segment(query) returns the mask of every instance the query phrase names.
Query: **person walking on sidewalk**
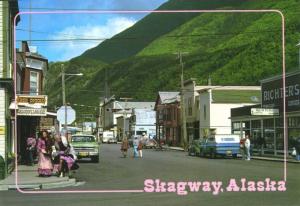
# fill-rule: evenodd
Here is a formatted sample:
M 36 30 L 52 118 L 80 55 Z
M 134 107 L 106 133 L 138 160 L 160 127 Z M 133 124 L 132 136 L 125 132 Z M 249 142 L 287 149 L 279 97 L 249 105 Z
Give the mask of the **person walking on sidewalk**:
M 138 152 L 137 148 L 138 150 L 139 141 L 138 137 L 135 137 L 133 141 L 133 150 L 134 154 L 133 157 L 138 157 Z
M 33 136 L 32 134 L 31 136 L 27 138 L 26 143 L 27 144 L 26 151 L 27 156 L 26 160 L 27 165 L 32 166 L 34 163 L 34 155 L 36 148 L 36 140 Z
M 298 137 L 295 142 L 296 157 L 296 160 L 300 161 L 300 137 Z
M 51 176 L 52 174 L 53 167 L 51 159 L 52 147 L 50 139 L 47 131 L 45 130 L 46 131 L 42 131 L 42 135 L 41 136 L 38 140 L 37 148 L 38 156 L 38 172 L 39 176 Z
M 242 137 L 240 140 L 240 152 L 242 156 L 242 159 L 245 159 L 246 152 L 245 145 L 245 141 L 246 139 Z
M 248 133 L 245 138 L 245 144 L 244 142 L 246 154 L 246 160 L 250 160 L 250 150 L 251 144 L 250 139 Z
M 138 144 L 138 147 L 137 148 L 139 157 L 143 158 L 142 157 L 143 155 L 142 151 L 143 147 L 143 143 L 142 139 L 141 139 Z
M 125 136 L 122 141 L 121 146 L 121 150 L 124 158 L 128 157 L 127 156 L 127 152 L 129 147 L 129 144 L 126 136 Z

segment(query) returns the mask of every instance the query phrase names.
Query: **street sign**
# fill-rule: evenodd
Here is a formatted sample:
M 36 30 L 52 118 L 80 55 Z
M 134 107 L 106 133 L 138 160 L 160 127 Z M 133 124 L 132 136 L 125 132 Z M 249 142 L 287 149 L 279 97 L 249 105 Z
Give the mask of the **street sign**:
M 76 117 L 76 113 L 74 109 L 72 107 L 68 106 L 66 107 L 67 109 L 66 108 L 67 118 L 67 124 L 71 124 L 74 120 L 75 122 Z M 57 112 L 57 120 L 62 124 L 66 123 L 65 122 L 65 106 L 61 106 Z
M 18 106 L 47 106 L 48 99 L 47 95 L 38 95 L 34 96 L 24 95 L 17 95 L 16 102 Z
M 29 108 L 25 108 L 27 107 L 23 108 L 19 107 L 17 111 L 17 115 L 20 116 L 46 116 L 47 114 L 47 109 L 45 108 L 35 108 L 37 109 Z
M 251 115 L 255 115 L 268 116 L 279 115 L 279 109 L 275 109 L 263 108 L 251 108 Z

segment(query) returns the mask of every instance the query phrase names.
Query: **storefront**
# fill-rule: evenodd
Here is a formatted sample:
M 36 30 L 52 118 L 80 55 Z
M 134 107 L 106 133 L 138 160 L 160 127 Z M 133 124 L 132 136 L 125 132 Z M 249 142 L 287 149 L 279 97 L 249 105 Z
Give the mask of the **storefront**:
M 232 132 L 243 135 L 250 134 L 252 146 L 253 146 L 253 152 L 262 155 L 276 155 L 280 156 L 284 154 L 284 130 L 283 107 L 283 88 L 282 75 L 267 79 L 261 80 L 262 96 L 262 101 L 259 105 L 236 108 L 231 110 Z M 300 137 L 300 71 L 297 71 L 286 74 L 286 83 L 285 87 L 286 103 L 286 120 L 288 140 L 288 147 L 289 153 L 291 153 L 295 139 Z M 278 114 L 268 114 L 254 115 L 250 112 L 252 108 L 262 108 L 270 110 L 278 110 Z
M 42 116 L 44 119 L 47 115 L 47 95 L 37 95 L 33 96 L 27 95 L 17 95 L 16 99 L 17 123 L 17 152 L 21 161 L 25 162 L 26 158 L 25 153 L 26 155 L 26 139 L 29 137 L 37 137 L 39 132 L 40 132 L 42 123 L 41 120 Z

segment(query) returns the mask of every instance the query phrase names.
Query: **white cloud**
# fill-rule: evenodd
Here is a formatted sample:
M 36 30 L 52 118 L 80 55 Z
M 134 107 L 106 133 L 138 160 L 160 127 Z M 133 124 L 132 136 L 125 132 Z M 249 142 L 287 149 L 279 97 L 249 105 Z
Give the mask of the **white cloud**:
M 94 25 L 76 26 L 72 26 L 68 27 L 57 33 L 57 35 L 53 35 L 48 38 L 53 39 L 71 39 L 75 38 L 84 39 L 102 39 L 102 40 L 77 41 L 58 42 L 54 42 L 49 48 L 50 52 L 54 52 L 59 55 L 58 61 L 63 61 L 68 60 L 74 57 L 78 56 L 88 49 L 92 48 L 96 46 L 104 40 L 104 39 L 109 38 L 122 31 L 132 26 L 136 21 L 135 19 L 122 17 L 117 17 L 108 19 L 104 25 Z

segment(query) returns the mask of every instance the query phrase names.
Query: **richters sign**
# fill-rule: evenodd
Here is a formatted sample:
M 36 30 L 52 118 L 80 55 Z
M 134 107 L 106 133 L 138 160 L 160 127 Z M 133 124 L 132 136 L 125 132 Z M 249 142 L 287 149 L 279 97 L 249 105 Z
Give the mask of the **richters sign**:
M 28 106 L 47 106 L 47 95 L 30 96 L 21 95 L 17 95 L 17 105 Z
M 266 82 L 262 81 L 262 107 L 267 108 L 277 108 L 281 110 L 282 112 L 283 106 L 283 97 L 284 93 L 283 86 L 283 81 L 282 76 L 279 78 L 277 78 L 272 81 L 270 81 Z M 300 110 L 300 72 L 296 72 L 298 73 L 290 74 L 286 75 L 285 89 L 286 103 L 286 111 L 288 112 Z
M 39 108 L 35 109 L 29 108 L 19 108 L 17 111 L 17 115 L 20 116 L 46 116 L 47 114 L 47 109 L 45 108 Z

